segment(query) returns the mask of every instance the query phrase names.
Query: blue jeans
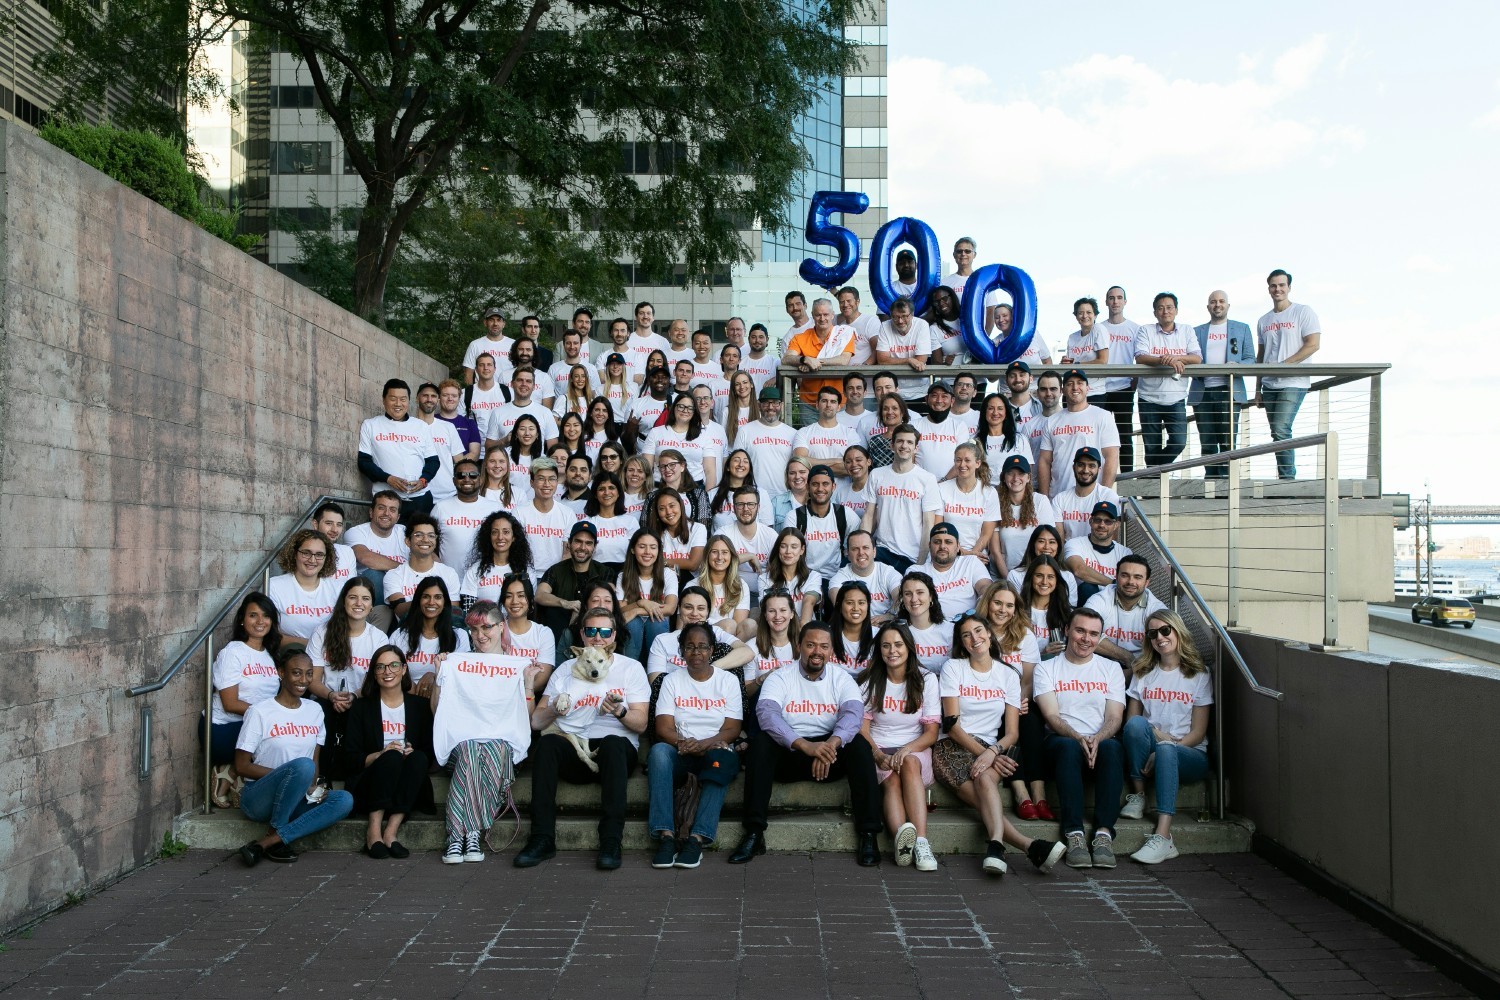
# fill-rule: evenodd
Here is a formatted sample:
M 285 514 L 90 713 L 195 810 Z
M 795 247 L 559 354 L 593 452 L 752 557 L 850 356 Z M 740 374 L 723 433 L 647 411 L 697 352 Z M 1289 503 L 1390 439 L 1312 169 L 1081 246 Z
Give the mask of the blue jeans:
M 1230 451 L 1232 425 L 1235 410 L 1230 401 L 1230 387 L 1226 385 L 1221 387 L 1205 387 L 1201 399 L 1194 407 L 1200 445 L 1200 452 L 1204 457 Z M 1228 479 L 1228 464 L 1204 466 L 1204 479 Z
M 1132 781 L 1142 780 L 1142 769 L 1152 752 L 1156 755 L 1153 773 L 1157 810 L 1160 815 L 1175 815 L 1175 804 L 1180 783 L 1202 781 L 1208 774 L 1208 756 L 1205 750 L 1177 745 L 1157 744 L 1151 725 L 1143 716 L 1135 716 L 1126 720 L 1122 732 L 1128 763 L 1129 776 Z
M 1272 439 L 1276 441 L 1291 439 L 1295 419 L 1308 389 L 1284 387 L 1280 388 L 1262 388 L 1261 392 Z M 1289 450 L 1276 453 L 1277 472 L 1280 479 L 1287 480 L 1296 479 L 1295 453 Z
M 1138 406 L 1143 435 L 1146 466 L 1162 465 L 1176 461 L 1184 449 L 1187 442 L 1186 404 L 1181 400 L 1171 404 L 1160 404 L 1138 399 Z
M 641 614 L 626 623 L 626 638 L 621 654 L 645 664 L 649 651 L 656 638 L 667 633 L 670 629 L 670 619 L 655 622 L 649 615 Z
M 282 765 L 261 778 L 246 783 L 241 794 L 241 810 L 248 819 L 269 824 L 286 844 L 331 826 L 349 815 L 353 807 L 353 796 L 345 790 L 330 790 L 322 802 L 312 806 L 305 799 L 316 772 L 316 766 L 311 758 L 298 758 Z
M 358 571 L 358 575 L 368 582 L 371 587 L 373 595 L 373 608 L 380 608 L 384 606 L 384 593 L 383 584 L 385 572 L 370 568 L 362 568 Z M 456 601 L 456 595 L 449 595 L 454 597 Z
M 903 575 L 914 565 L 914 561 L 883 546 L 877 546 L 876 553 L 876 561 L 890 566 Z
M 698 806 L 691 833 L 707 843 L 714 841 L 727 786 L 739 771 L 739 756 L 731 750 L 713 750 L 701 756 L 680 754 L 675 747 L 663 742 L 652 745 L 648 760 L 649 801 L 648 816 L 648 832 L 655 836 L 664 831 L 675 831 L 673 802 L 674 790 L 690 773 L 698 776 L 700 789 Z
M 1061 830 L 1064 835 L 1085 830 L 1083 819 L 1084 779 L 1088 766 L 1082 745 L 1073 738 L 1050 734 L 1046 738 L 1045 750 L 1059 794 Z M 1093 771 L 1095 779 L 1095 830 L 1106 830 L 1112 834 L 1120 811 L 1124 777 L 1123 750 L 1118 739 L 1108 738 L 1098 743 Z
M 242 727 L 242 719 L 226 723 L 214 723 L 210 725 L 209 747 L 212 765 L 217 766 L 234 763 L 237 740 Z M 204 724 L 207 720 L 200 713 L 199 741 L 200 749 L 204 742 Z

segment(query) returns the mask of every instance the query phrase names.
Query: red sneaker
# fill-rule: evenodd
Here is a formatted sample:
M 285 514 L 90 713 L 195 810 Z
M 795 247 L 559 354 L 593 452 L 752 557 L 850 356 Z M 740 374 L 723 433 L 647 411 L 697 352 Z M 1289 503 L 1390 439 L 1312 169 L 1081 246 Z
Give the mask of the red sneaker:
M 1017 806 L 1016 810 L 1018 817 L 1024 820 L 1033 820 L 1038 819 L 1039 815 L 1038 811 L 1034 803 L 1029 799 L 1025 799 Z
M 1037 818 L 1053 822 L 1056 818 L 1047 804 L 1046 800 L 1038 800 L 1035 804 L 1035 809 Z

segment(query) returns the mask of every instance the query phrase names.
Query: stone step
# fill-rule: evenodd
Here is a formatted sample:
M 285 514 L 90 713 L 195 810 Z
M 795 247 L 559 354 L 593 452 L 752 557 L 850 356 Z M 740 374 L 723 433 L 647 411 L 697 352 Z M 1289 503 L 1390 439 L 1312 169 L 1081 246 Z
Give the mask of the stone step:
M 773 816 L 767 834 L 768 847 L 777 851 L 812 852 L 853 852 L 857 835 L 847 816 L 841 810 L 818 810 Z M 187 814 L 176 821 L 174 834 L 192 847 L 230 851 L 265 834 L 265 826 L 245 819 L 235 810 Z M 1198 822 L 1183 812 L 1174 826 L 1174 839 L 1180 853 L 1232 853 L 1249 851 L 1254 826 L 1240 818 Z M 936 809 L 928 815 L 928 837 L 938 855 L 979 855 L 985 851 L 985 835 L 972 809 Z M 359 851 L 364 845 L 365 821 L 350 819 L 296 843 L 297 850 Z M 420 815 L 404 824 L 400 840 L 414 851 L 439 852 L 446 842 L 443 820 Z M 591 851 L 597 848 L 597 818 L 590 816 L 563 816 L 558 819 L 557 837 L 559 849 Z M 491 841 L 504 852 L 506 862 L 519 849 L 530 829 L 524 809 L 518 833 L 507 848 L 517 824 L 512 816 L 502 817 L 491 830 Z M 1150 820 L 1121 820 L 1117 825 L 1117 852 L 1121 858 L 1138 848 L 1152 829 Z M 641 856 L 628 862 L 644 864 L 652 845 L 643 822 L 633 821 L 625 825 L 624 848 Z M 738 819 L 726 815 L 718 829 L 718 850 L 726 854 L 744 834 Z M 1039 821 L 1015 821 L 1016 827 L 1027 836 L 1055 839 L 1058 824 Z M 1023 857 L 1013 852 L 1007 857 L 1017 866 L 1029 868 Z M 882 833 L 882 847 L 889 861 L 890 838 Z

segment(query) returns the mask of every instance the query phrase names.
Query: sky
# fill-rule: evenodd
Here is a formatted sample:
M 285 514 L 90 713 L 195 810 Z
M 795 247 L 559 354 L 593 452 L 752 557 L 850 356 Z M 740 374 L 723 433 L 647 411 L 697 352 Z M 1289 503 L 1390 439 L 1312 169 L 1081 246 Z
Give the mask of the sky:
M 1500 392 L 1500 353 L 1473 347 L 1492 332 L 1500 220 L 1500 67 L 1492 43 L 1500 33 L 1500 4 L 1443 2 L 1193 4 L 1076 2 L 1065 4 L 891 0 L 889 11 L 890 213 L 926 220 L 946 250 L 962 234 L 977 240 L 979 261 L 1025 268 L 1039 289 L 1038 331 L 1056 346 L 1073 330 L 1072 301 L 1121 283 L 1130 295 L 1127 317 L 1148 322 L 1155 292 L 1177 293 L 1185 322 L 1205 323 L 1208 292 L 1225 288 L 1234 318 L 1251 324 L 1269 308 L 1264 276 L 1275 267 L 1293 273 L 1292 299 L 1316 309 L 1324 331 L 1319 361 L 1392 364 L 1383 384 L 1384 492 L 1431 493 L 1436 504 L 1500 503 L 1500 464 L 1490 459 L 1500 422 L 1491 404 Z M 1346 395 L 1334 404 L 1333 429 L 1362 435 L 1361 404 Z M 1315 432 L 1309 396 L 1297 432 Z

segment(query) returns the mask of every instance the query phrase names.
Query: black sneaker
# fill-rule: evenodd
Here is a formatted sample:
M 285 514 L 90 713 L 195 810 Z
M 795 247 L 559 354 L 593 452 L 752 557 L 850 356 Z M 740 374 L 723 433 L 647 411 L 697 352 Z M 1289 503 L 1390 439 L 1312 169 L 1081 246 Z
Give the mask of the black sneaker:
M 295 852 L 284 842 L 279 842 L 264 849 L 264 857 L 268 860 L 280 863 L 292 863 L 298 860 L 299 855 Z
M 675 867 L 680 868 L 690 869 L 699 867 L 702 859 L 702 844 L 694 837 L 690 837 L 681 842 L 675 860 Z
M 672 836 L 663 836 L 660 840 L 652 861 L 652 867 L 658 869 L 669 869 L 674 866 L 678 853 L 677 843 Z
M 520 868 L 527 868 L 536 866 L 556 856 L 556 847 L 554 838 L 548 836 L 533 834 L 528 839 L 524 847 L 513 859 L 513 866 Z
M 1002 876 L 1008 873 L 1008 866 L 1003 859 L 1004 847 L 999 841 L 988 841 L 987 851 L 981 867 L 988 874 Z
M 1039 839 L 1034 839 L 1026 850 L 1027 857 L 1038 870 L 1045 873 L 1049 871 L 1061 858 L 1066 849 L 1065 843 Z
M 265 854 L 264 849 L 256 842 L 252 841 L 241 847 L 237 852 L 245 867 L 253 867 L 261 861 Z
M 611 871 L 620 868 L 622 864 L 622 849 L 621 842 L 615 838 L 601 842 L 596 861 L 596 868 L 603 871 Z

